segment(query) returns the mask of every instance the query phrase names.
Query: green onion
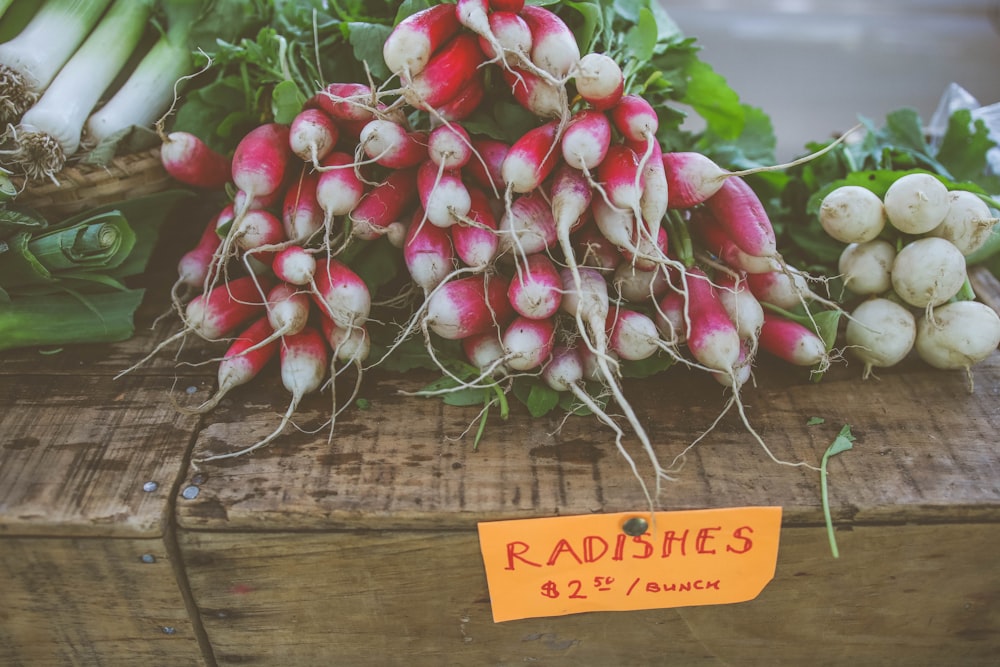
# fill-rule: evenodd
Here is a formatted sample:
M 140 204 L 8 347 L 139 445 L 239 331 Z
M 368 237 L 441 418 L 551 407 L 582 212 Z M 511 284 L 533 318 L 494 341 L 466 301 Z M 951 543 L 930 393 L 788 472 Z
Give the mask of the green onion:
M 14 38 L 0 45 L 0 126 L 16 123 L 22 115 L 38 98 L 92 30 L 109 4 L 111 0 L 47 0 L 21 32 Z

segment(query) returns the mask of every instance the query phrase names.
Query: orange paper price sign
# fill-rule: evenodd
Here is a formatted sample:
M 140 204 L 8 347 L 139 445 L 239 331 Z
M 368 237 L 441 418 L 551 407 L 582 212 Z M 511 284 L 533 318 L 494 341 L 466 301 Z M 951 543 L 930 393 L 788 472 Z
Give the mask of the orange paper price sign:
M 744 507 L 654 513 L 617 513 L 487 522 L 478 524 L 480 544 L 485 566 L 494 622 L 595 611 L 617 611 L 733 603 L 754 599 L 774 576 L 781 525 L 781 507 Z

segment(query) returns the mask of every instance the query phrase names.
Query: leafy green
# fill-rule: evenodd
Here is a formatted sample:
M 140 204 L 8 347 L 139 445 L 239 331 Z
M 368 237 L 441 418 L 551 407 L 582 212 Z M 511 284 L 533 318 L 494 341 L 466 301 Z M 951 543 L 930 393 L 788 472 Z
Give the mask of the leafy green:
M 824 453 L 820 464 L 821 498 L 827 532 L 832 553 L 834 558 L 839 558 L 839 550 L 836 543 L 829 502 L 827 464 L 831 457 L 852 449 L 855 438 L 852 434 L 850 425 L 844 425 L 838 435 Z

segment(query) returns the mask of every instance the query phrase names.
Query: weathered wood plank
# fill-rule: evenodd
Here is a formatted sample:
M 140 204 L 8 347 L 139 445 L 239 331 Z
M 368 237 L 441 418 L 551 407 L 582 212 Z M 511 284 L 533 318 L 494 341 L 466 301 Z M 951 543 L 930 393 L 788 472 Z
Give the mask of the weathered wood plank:
M 184 462 L 198 425 L 198 418 L 179 414 L 167 399 L 163 378 L 135 376 L 113 382 L 106 376 L 81 375 L 70 377 L 51 375 L 0 377 L 0 477 L 0 535 L 97 536 L 149 537 L 162 535 L 169 513 L 173 490 L 184 470 Z M 148 491 L 145 483 L 152 482 L 156 488 Z
M 205 665 L 190 614 L 174 575 L 172 560 L 160 539 L 65 539 L 0 537 L 0 663 L 8 667 L 33 667 L 165 665 Z
M 360 665 L 521 664 L 570 665 L 677 664 L 843 664 L 992 665 L 1000 648 L 1000 577 L 994 561 L 1000 542 L 1000 526 L 993 524 L 868 526 L 838 533 L 842 558 L 832 559 L 822 529 L 785 528 L 775 578 L 757 599 L 743 604 L 633 612 L 585 614 L 493 624 L 475 531 L 280 533 L 184 532 L 180 541 L 195 598 L 218 664 L 343 664 Z
M 315 433 L 288 431 L 279 440 L 249 456 L 203 463 L 199 468 L 199 495 L 193 500 L 180 499 L 177 518 L 183 528 L 234 530 L 322 529 L 343 527 L 398 528 L 463 528 L 480 519 L 635 510 L 646 506 L 638 484 L 616 449 L 609 431 L 588 418 L 530 418 L 521 410 L 506 423 L 493 419 L 477 452 L 469 440 L 456 440 L 476 418 L 477 409 L 445 406 L 438 400 L 397 396 L 397 389 L 417 389 L 428 377 L 379 377 L 361 394 L 371 400 L 371 410 L 348 410 L 339 419 L 331 442 L 325 429 Z M 820 383 L 809 383 L 803 374 L 772 367 L 761 373 L 758 387 L 744 392 L 748 417 L 779 460 L 816 464 L 843 424 L 850 424 L 857 439 L 854 449 L 830 462 L 831 500 L 836 519 L 856 521 L 1000 520 L 1000 464 L 994 447 L 1000 422 L 1000 352 L 976 368 L 976 392 L 968 394 L 964 374 L 930 371 L 917 361 L 881 372 L 879 380 L 861 381 L 857 366 L 839 367 Z M 763 504 L 782 504 L 787 524 L 821 522 L 818 472 L 772 462 L 732 411 L 691 451 L 677 481 L 666 483 L 660 500 L 664 509 Z M 668 462 L 714 421 L 725 401 L 721 388 L 701 374 L 673 368 L 663 379 L 630 383 L 629 391 L 663 461 Z M 193 449 L 196 457 L 239 449 L 273 430 L 283 405 L 268 387 L 256 386 L 239 393 L 228 406 L 209 415 Z M 314 396 L 303 405 L 299 423 L 305 430 L 320 427 L 329 409 L 329 396 Z M 626 443 L 648 481 L 652 478 L 637 442 Z M 813 417 L 826 422 L 809 426 Z

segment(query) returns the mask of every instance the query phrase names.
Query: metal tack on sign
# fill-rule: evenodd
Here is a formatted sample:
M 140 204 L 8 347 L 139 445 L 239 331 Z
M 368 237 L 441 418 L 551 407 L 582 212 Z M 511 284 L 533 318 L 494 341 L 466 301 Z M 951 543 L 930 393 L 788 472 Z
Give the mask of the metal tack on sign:
M 642 535 L 647 532 L 649 525 L 648 521 L 645 518 L 638 516 L 627 519 L 622 525 L 622 529 L 625 534 L 633 537 Z

